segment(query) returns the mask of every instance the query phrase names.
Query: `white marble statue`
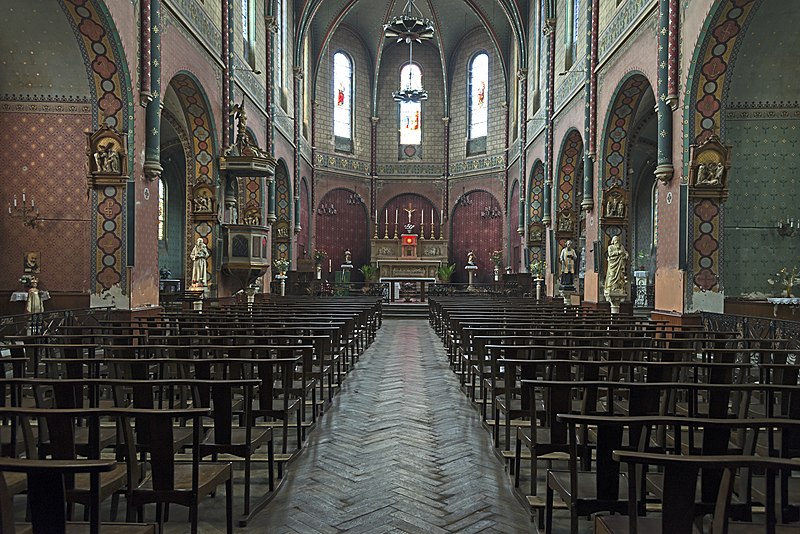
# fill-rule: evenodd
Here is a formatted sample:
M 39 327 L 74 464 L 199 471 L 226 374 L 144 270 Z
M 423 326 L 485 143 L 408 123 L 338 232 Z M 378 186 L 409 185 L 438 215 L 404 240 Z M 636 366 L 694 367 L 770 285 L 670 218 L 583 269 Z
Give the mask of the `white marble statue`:
M 38 288 L 38 282 L 36 278 L 32 278 L 31 282 L 31 286 L 28 291 L 26 306 L 26 312 L 31 313 L 40 313 L 44 311 L 43 303 L 40 292 Z
M 190 257 L 193 263 L 192 268 L 192 286 L 206 286 L 207 278 L 207 259 L 210 255 L 210 253 L 202 238 L 198 238 L 195 245 L 190 254 Z
M 568 240 L 565 245 L 560 254 L 561 277 L 560 280 L 562 286 L 572 286 L 574 283 L 574 279 L 577 256 L 577 253 L 573 247 L 572 241 Z

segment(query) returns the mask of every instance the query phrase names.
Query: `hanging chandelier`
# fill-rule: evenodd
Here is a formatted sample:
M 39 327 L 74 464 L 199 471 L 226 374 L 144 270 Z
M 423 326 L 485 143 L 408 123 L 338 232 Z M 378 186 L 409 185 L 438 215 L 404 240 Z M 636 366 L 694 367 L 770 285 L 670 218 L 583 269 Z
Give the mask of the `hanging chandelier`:
M 422 14 L 416 7 L 413 0 L 409 0 L 402 15 L 393 18 L 383 26 L 386 39 L 396 39 L 397 43 L 405 41 L 409 47 L 409 77 L 406 86 L 397 91 L 392 93 L 393 101 L 400 103 L 419 103 L 428 99 L 428 92 L 421 87 L 415 89 L 413 82 L 413 41 L 421 43 L 432 38 L 434 33 L 433 23 L 428 19 L 422 16 Z

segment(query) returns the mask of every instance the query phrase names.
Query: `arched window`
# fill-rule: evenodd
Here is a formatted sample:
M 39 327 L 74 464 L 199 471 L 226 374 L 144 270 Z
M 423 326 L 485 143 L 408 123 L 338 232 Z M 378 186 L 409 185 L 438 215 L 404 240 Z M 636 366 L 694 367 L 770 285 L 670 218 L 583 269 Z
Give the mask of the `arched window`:
M 158 185 L 158 225 L 157 232 L 159 241 L 164 241 L 166 237 L 166 230 L 165 226 L 166 220 L 166 208 L 167 204 L 166 193 L 166 186 L 163 178 L 159 178 Z
M 353 112 L 352 108 L 353 64 L 349 56 L 342 52 L 338 52 L 334 54 L 333 69 L 333 124 L 337 150 L 352 151 L 352 120 Z
M 566 0 L 566 11 L 567 15 L 565 18 L 565 46 L 566 50 L 565 63 L 565 68 L 570 68 L 576 59 L 577 55 L 577 47 L 576 38 L 578 34 L 578 30 L 580 10 L 580 0 Z
M 273 17 L 274 15 L 278 27 L 277 32 L 273 40 L 274 46 L 274 79 L 279 92 L 278 100 L 283 106 L 282 101 L 281 89 L 284 85 L 283 70 L 283 41 L 285 32 L 283 0 L 275 0 Z
M 400 129 L 400 145 L 421 145 L 421 128 L 422 120 L 421 111 L 422 107 L 420 102 L 401 102 L 399 105 Z M 407 64 L 400 70 L 400 85 L 402 88 L 423 89 L 421 69 L 415 64 Z
M 250 0 L 241 0 L 242 16 L 242 28 L 243 48 L 244 56 L 251 68 L 255 68 L 255 26 L 253 22 L 255 19 L 254 7 L 254 2 Z
M 481 52 L 473 57 L 469 65 L 469 82 L 468 115 L 469 119 L 468 136 L 470 142 L 468 146 L 468 153 L 480 153 L 486 150 L 486 138 L 488 131 L 488 98 L 489 78 L 488 54 Z

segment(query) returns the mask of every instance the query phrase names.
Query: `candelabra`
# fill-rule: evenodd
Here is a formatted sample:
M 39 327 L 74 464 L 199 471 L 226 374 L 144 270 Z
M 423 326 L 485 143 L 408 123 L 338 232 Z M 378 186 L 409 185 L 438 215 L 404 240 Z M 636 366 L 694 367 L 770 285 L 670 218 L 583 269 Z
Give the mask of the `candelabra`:
M 12 217 L 20 219 L 22 221 L 23 225 L 32 228 L 36 228 L 40 214 L 38 207 L 36 207 L 32 196 L 30 200 L 30 205 L 28 207 L 26 193 L 23 188 L 21 198 L 21 203 L 18 203 L 17 195 L 13 195 L 13 208 L 12 206 L 12 202 L 9 202 L 8 208 L 8 212 Z

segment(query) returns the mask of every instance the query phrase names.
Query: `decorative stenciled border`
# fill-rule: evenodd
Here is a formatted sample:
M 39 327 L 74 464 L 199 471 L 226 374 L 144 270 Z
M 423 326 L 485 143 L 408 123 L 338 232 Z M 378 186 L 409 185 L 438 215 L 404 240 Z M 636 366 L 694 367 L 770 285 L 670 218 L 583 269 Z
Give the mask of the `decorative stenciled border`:
M 464 174 L 479 171 L 502 169 L 504 166 L 504 156 L 500 155 L 496 156 L 490 156 L 451 163 L 449 171 L 451 175 Z
M 368 161 L 359 160 L 336 155 L 317 152 L 315 155 L 315 167 L 322 168 L 336 169 L 359 173 L 368 173 L 370 165 Z
M 601 61 L 609 53 L 635 20 L 649 7 L 656 3 L 656 0 L 629 0 L 626 4 L 617 9 L 617 13 L 599 37 L 598 42 L 598 54 Z
M 205 8 L 195 0 L 168 0 L 163 3 L 177 10 L 196 31 L 194 37 L 202 40 L 213 50 L 221 50 L 222 35 L 220 30 L 211 19 L 206 12 Z
M 555 203 L 559 212 L 566 209 L 573 210 L 575 203 L 576 180 L 579 178 L 576 174 L 582 160 L 583 146 L 583 142 L 579 130 L 573 129 L 567 134 L 562 147 L 558 170 L 558 201 Z
M 72 103 L 52 101 L 3 101 L 0 98 L 0 113 L 29 113 L 52 114 L 57 114 L 61 115 L 68 114 L 84 115 L 91 114 L 92 110 L 91 104 L 88 101 Z
M 94 129 L 106 124 L 128 135 L 128 161 L 134 161 L 132 87 L 123 50 L 111 18 L 104 5 L 93 0 L 60 0 L 60 4 L 70 23 L 78 42 L 90 82 L 92 125 Z M 127 186 L 110 187 L 93 190 L 92 230 L 94 238 L 91 247 L 92 266 L 91 281 L 92 293 L 99 294 L 118 286 L 124 294 L 127 290 L 127 255 L 124 243 L 127 238 Z
M 544 188 L 544 166 L 541 160 L 537 160 L 532 167 L 528 202 L 529 216 L 529 222 L 541 222 L 544 212 L 544 204 L 543 200 Z

